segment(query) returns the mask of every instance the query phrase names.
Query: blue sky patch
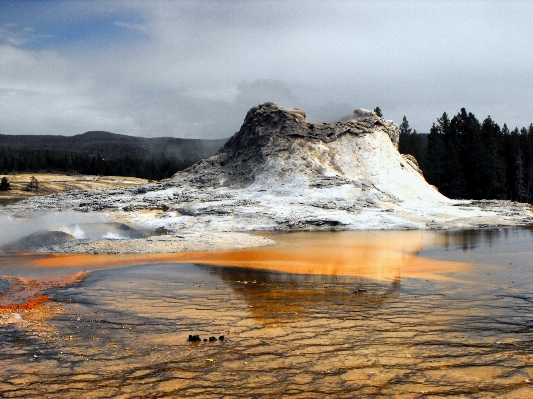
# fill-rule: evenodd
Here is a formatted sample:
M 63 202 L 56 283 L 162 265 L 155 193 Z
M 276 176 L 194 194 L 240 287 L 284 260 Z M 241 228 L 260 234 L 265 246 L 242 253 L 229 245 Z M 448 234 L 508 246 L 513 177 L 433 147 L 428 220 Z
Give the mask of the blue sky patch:
M 137 25 L 141 25 L 145 21 L 140 14 L 133 11 L 116 8 L 105 9 L 90 9 L 83 3 L 67 1 L 10 1 L 0 0 L 0 26 L 2 30 L 1 41 L 32 50 L 51 49 L 59 50 L 74 46 L 78 48 L 88 46 L 92 48 L 101 48 L 133 44 L 146 39 L 146 34 L 140 30 L 131 27 Z

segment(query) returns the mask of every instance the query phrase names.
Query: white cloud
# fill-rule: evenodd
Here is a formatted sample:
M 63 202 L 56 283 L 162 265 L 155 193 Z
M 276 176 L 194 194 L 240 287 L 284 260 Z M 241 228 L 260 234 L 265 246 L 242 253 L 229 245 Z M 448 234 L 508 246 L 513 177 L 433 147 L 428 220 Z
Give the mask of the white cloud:
M 533 55 L 529 49 L 533 34 L 524 15 L 533 12 L 533 2 L 505 2 L 333 1 L 241 1 L 73 2 L 61 3 L 44 17 L 57 24 L 69 15 L 74 27 L 65 34 L 75 35 L 78 22 L 87 30 L 93 18 L 109 21 L 102 34 L 109 28 L 109 36 L 92 43 L 91 37 L 64 45 L 57 45 L 58 33 L 30 24 L 7 24 L 0 32 L 0 99 L 4 105 L 0 117 L 0 132 L 7 133 L 77 134 L 87 130 L 108 130 L 125 134 L 188 137 L 226 137 L 238 130 L 248 109 L 257 103 L 274 100 L 286 106 L 302 108 L 314 120 L 334 120 L 358 107 L 371 108 L 380 106 L 387 118 L 400 122 L 404 114 L 418 131 L 428 131 L 431 123 L 445 111 L 453 115 L 463 106 L 483 119 L 489 113 L 498 123 L 523 126 L 530 123 L 532 118 L 530 66 L 533 62 Z

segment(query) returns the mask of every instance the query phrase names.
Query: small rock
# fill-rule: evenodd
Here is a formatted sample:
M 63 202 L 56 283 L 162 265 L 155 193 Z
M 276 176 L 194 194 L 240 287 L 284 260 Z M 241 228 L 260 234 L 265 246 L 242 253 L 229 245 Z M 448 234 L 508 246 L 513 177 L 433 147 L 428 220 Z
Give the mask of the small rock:
M 200 342 L 201 340 L 199 336 L 200 335 L 189 335 L 188 342 Z

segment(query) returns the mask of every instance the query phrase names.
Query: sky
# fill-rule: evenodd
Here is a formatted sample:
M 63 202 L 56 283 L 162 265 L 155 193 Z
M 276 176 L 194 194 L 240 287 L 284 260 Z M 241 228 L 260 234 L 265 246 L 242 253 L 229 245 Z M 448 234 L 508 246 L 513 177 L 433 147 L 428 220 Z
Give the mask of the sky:
M 73 135 L 93 130 L 148 137 L 225 138 L 238 131 L 248 110 L 256 104 L 273 101 L 283 106 L 303 109 L 312 122 L 333 122 L 349 114 L 356 108 L 381 109 L 385 118 L 400 124 L 404 115 L 415 130 L 426 133 L 444 111 L 453 117 L 463 106 L 481 121 L 490 115 L 495 122 L 521 128 L 533 122 L 533 28 L 533 1 L 493 0 L 472 1 L 418 0 L 329 1 L 149 0 L 59 1 L 0 0 L 0 134 L 28 134 Z

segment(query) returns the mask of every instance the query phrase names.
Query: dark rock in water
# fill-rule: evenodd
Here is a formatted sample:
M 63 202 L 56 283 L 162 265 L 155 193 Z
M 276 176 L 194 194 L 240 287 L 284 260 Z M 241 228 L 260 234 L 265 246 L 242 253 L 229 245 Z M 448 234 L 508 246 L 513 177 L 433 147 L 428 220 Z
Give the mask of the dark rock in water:
M 60 231 L 41 231 L 24 237 L 3 247 L 3 249 L 7 251 L 15 251 L 30 252 L 38 250 L 41 248 L 65 243 L 76 239 L 73 235 Z
M 209 338 L 209 342 L 213 342 L 217 340 L 216 337 L 212 336 L 210 337 Z
M 188 342 L 200 342 L 201 340 L 202 339 L 198 336 L 200 335 L 189 335 Z

